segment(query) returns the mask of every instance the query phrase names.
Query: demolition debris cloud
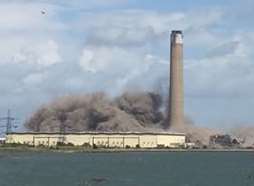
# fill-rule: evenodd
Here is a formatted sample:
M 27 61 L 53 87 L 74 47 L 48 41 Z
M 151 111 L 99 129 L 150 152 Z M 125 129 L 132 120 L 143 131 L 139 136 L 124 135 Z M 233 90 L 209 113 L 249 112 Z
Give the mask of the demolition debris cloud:
M 132 93 L 128 92 L 121 95 L 121 96 L 114 98 L 109 98 L 105 93 L 97 93 L 74 96 L 65 96 L 57 99 L 51 103 L 40 107 L 25 124 L 26 128 L 32 131 L 41 132 L 59 132 L 63 131 L 68 132 L 93 131 L 142 131 L 155 130 L 160 127 L 164 119 L 162 112 L 160 110 L 162 103 L 161 97 L 157 94 L 149 92 L 145 93 L 145 92 Z
M 167 118 L 164 113 L 163 109 L 165 106 L 162 98 L 159 94 L 151 92 L 126 92 L 119 96 L 114 98 L 111 98 L 104 93 L 101 92 L 95 93 L 80 95 L 71 95 L 58 98 L 50 103 L 43 105 L 26 121 L 25 125 L 28 130 L 36 132 L 71 132 L 94 131 L 119 131 L 123 132 L 132 131 L 148 132 L 155 131 L 159 132 L 167 130 L 169 129 L 165 129 L 165 122 L 167 122 Z M 216 133 L 216 132 L 207 128 L 196 127 L 190 118 L 185 118 L 185 124 L 178 128 L 173 128 L 170 130 L 177 132 L 183 132 L 187 134 L 188 139 L 192 142 L 199 142 L 202 144 L 208 144 L 209 136 Z

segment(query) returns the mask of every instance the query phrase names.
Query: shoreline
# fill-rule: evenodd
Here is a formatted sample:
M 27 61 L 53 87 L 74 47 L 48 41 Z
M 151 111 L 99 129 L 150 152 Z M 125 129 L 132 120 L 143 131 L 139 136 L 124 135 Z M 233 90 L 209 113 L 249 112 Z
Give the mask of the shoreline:
M 0 153 L 3 152 L 52 152 L 59 153 L 57 152 L 64 153 L 127 153 L 134 152 L 132 153 L 139 152 L 187 152 L 254 152 L 254 149 L 92 149 L 72 148 L 47 148 L 43 148 L 25 147 L 0 147 Z

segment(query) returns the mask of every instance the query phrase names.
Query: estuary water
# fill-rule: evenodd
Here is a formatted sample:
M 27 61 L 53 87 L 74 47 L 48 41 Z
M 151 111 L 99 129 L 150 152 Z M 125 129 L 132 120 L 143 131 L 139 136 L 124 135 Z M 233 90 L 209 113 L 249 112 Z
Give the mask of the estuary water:
M 0 186 L 254 186 L 254 152 L 135 152 L 113 153 L 77 153 L 43 152 L 0 152 Z

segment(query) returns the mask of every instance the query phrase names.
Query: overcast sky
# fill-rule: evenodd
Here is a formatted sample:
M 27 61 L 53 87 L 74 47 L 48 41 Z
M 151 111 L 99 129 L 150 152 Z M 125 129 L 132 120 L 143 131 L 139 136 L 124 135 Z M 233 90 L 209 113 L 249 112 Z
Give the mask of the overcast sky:
M 62 95 L 101 91 L 105 91 L 110 95 L 115 96 L 126 90 L 146 90 L 164 92 L 168 89 L 169 57 L 169 32 L 174 29 L 181 29 L 184 33 L 184 64 L 185 86 L 185 113 L 194 120 L 197 125 L 213 127 L 228 127 L 238 125 L 254 125 L 254 25 L 253 21 L 254 13 L 254 1 L 250 0 L 233 1 L 229 0 L 194 0 L 155 0 L 60 0 L 0 0 L 0 115 L 4 116 L 9 108 L 22 121 L 29 117 L 33 111 L 42 104 Z

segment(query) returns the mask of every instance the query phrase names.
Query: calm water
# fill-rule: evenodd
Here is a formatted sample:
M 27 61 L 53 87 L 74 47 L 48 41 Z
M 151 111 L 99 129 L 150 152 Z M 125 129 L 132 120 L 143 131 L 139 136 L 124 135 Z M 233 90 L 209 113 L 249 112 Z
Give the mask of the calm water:
M 54 153 L 33 153 L 29 152 L 25 153 L 12 153 L 0 152 L 0 186 L 105 186 L 198 186 L 254 186 L 254 153 L 250 152 L 187 152 L 183 153 L 177 152 L 159 152 L 153 153 L 149 152 L 143 153 L 139 152 L 129 153 Z

